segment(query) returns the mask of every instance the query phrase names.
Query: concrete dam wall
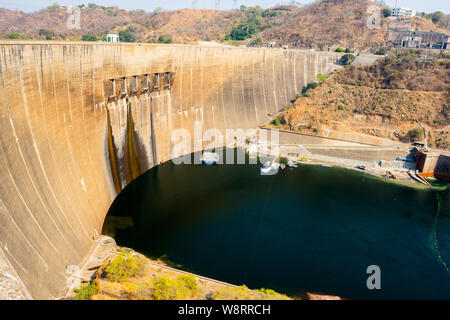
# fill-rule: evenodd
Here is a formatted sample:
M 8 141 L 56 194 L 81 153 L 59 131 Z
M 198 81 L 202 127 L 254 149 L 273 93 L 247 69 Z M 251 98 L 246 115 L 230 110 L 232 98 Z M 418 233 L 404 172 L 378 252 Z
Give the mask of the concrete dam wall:
M 118 192 L 139 175 L 155 165 L 171 158 L 171 131 L 182 128 L 193 133 L 195 120 L 202 125 L 203 130 L 217 129 L 224 133 L 226 128 L 254 128 L 292 100 L 307 82 L 315 81 L 317 73 L 324 73 L 335 68 L 340 55 L 332 53 L 291 50 L 185 46 L 51 42 L 2 42 L 0 46 L 1 97 L 0 102 L 0 250 L 15 270 L 31 297 L 38 299 L 60 298 L 67 289 L 68 267 L 73 265 L 80 266 L 85 262 L 101 232 L 105 215 Z M 203 148 L 200 143 L 190 151 Z

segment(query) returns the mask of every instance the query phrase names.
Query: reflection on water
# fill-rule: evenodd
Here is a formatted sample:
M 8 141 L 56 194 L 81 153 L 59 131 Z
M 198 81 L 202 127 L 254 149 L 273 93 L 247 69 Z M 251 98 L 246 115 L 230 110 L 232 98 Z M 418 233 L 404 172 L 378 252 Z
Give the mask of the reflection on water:
M 245 284 L 252 288 L 270 288 L 292 295 L 307 291 L 327 293 L 349 298 L 363 299 L 382 298 L 401 298 L 450 299 L 450 274 L 446 268 L 450 262 L 450 201 L 448 193 L 431 190 L 420 190 L 384 182 L 363 173 L 337 168 L 301 165 L 297 168 L 284 171 L 275 176 L 260 176 L 258 165 L 226 165 L 214 166 L 192 165 L 178 165 L 168 162 L 143 175 L 124 190 L 115 201 L 109 212 L 105 230 L 114 234 L 119 245 L 128 246 L 154 257 L 165 255 L 174 262 L 193 272 L 235 284 Z M 381 290 L 368 290 L 366 268 L 371 265 L 378 265 L 381 269 Z M 442 197 L 439 216 L 437 194 Z M 115 223 L 111 223 L 110 217 L 117 217 Z

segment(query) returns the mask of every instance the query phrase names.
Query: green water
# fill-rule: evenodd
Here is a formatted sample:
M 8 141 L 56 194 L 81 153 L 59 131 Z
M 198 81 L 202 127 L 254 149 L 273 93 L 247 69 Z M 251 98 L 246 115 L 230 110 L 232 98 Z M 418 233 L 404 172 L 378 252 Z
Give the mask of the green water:
M 107 222 L 104 228 L 113 233 L 119 245 L 131 247 L 152 257 L 165 256 L 174 263 L 182 265 L 184 269 L 209 277 L 239 285 L 244 284 L 252 288 L 269 288 L 291 295 L 298 295 L 304 292 L 320 292 L 355 299 L 450 299 L 450 198 L 448 191 L 422 190 L 384 182 L 360 172 L 343 169 L 306 165 L 271 176 L 260 176 L 258 165 L 178 165 L 168 162 L 149 171 L 132 183 L 119 195 L 108 213 L 108 217 L 114 217 L 114 223 Z M 366 268 L 371 265 L 378 265 L 381 269 L 381 290 L 368 290 Z M 438 197 L 442 200 L 438 209 Z

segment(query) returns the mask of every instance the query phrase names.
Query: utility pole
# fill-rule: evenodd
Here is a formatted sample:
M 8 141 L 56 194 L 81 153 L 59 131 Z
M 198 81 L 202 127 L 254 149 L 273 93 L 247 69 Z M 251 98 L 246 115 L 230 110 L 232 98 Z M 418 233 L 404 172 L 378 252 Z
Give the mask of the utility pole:
M 220 2 L 222 1 L 218 0 L 215 0 L 215 8 L 216 10 L 220 10 Z
M 197 8 L 197 0 L 192 0 L 192 8 L 195 9 Z
M 235 10 L 235 12 L 238 8 L 237 0 L 234 0 L 233 5 L 233 10 Z

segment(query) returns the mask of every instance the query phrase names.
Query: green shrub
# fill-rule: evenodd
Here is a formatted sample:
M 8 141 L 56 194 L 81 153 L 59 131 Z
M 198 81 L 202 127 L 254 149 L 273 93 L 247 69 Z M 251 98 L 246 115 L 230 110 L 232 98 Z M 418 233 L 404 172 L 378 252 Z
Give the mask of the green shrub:
M 225 36 L 225 40 L 238 40 L 240 41 L 249 38 L 253 37 L 259 31 L 258 28 L 255 23 L 251 22 L 245 22 L 247 23 L 243 23 L 232 29 L 231 33 L 229 35 Z
M 342 105 L 338 105 L 338 110 L 342 110 L 341 111 L 345 110 L 345 107 Z
M 271 289 L 269 289 L 261 288 L 261 289 L 254 290 L 261 293 L 262 293 L 266 295 L 265 298 L 273 300 L 286 300 L 290 299 L 289 297 L 283 294 L 281 294 Z
M 172 37 L 168 37 L 163 35 L 160 35 L 158 38 L 158 43 L 164 43 L 169 44 L 173 42 L 173 38 Z
M 311 89 L 315 89 L 319 84 L 315 82 L 310 82 L 312 83 L 308 83 L 302 90 L 303 95 L 305 93 L 309 90 Z
M 96 284 L 93 282 L 85 285 L 84 285 L 78 289 L 74 289 L 74 291 L 76 294 L 74 300 L 89 300 L 98 292 L 98 288 Z
M 121 41 L 126 42 L 135 42 L 136 40 L 136 29 L 133 27 L 129 27 L 125 30 L 123 30 L 119 31 L 119 37 Z
M 81 40 L 84 41 L 97 41 L 97 37 L 94 35 L 90 34 L 86 34 L 82 36 Z
M 271 124 L 275 126 L 279 126 L 280 124 L 280 119 L 278 118 L 276 118 L 272 120 L 271 123 Z
M 348 65 L 356 59 L 356 57 L 354 55 L 350 54 L 345 54 L 340 58 L 342 59 L 340 59 L 343 65 Z
M 301 96 L 306 97 L 310 97 L 312 96 L 308 93 L 305 93 Z
M 143 259 L 137 256 L 134 256 L 130 253 L 122 253 L 114 259 L 105 269 L 107 277 L 110 281 L 117 282 L 123 282 L 128 280 L 128 278 L 138 275 L 142 269 L 144 263 Z
M 408 132 L 408 136 L 411 141 L 418 141 L 423 139 L 424 137 L 424 130 L 421 128 L 417 128 L 413 129 Z
M 318 78 L 320 82 L 324 82 L 326 80 L 326 76 L 322 75 L 323 74 L 318 74 L 317 77 Z
M 336 52 L 342 52 L 345 50 L 343 48 L 339 47 L 337 47 L 335 51 Z
M 181 276 L 175 279 L 172 279 L 167 276 L 162 276 L 157 278 L 153 282 L 153 286 L 154 286 L 152 295 L 155 300 L 177 300 L 182 299 L 191 298 L 198 295 L 199 289 L 197 281 L 193 276 Z
M 13 33 L 12 33 L 7 36 L 9 40 L 10 39 L 17 39 L 21 37 L 21 34 L 16 32 L 15 32 Z
M 385 48 L 379 48 L 381 49 L 377 50 L 375 54 L 378 55 L 385 55 L 387 53 L 387 49 Z
M 226 286 L 222 288 L 221 288 L 212 294 L 211 297 L 214 300 L 250 300 L 254 297 L 253 296 L 252 292 L 244 285 L 237 287 L 230 287 Z
M 179 277 L 178 276 L 178 280 L 184 283 L 184 286 L 189 290 L 189 294 L 192 296 L 194 296 L 198 295 L 199 291 L 199 287 L 197 279 L 193 276 L 188 275 L 184 275 Z
M 56 3 L 51 4 L 53 5 L 48 6 L 48 9 L 56 9 L 60 8 L 60 5 L 59 4 L 55 2 Z
M 52 30 L 46 29 L 40 29 L 39 31 L 39 35 L 45 37 L 46 40 L 52 40 L 54 37 L 54 32 Z

